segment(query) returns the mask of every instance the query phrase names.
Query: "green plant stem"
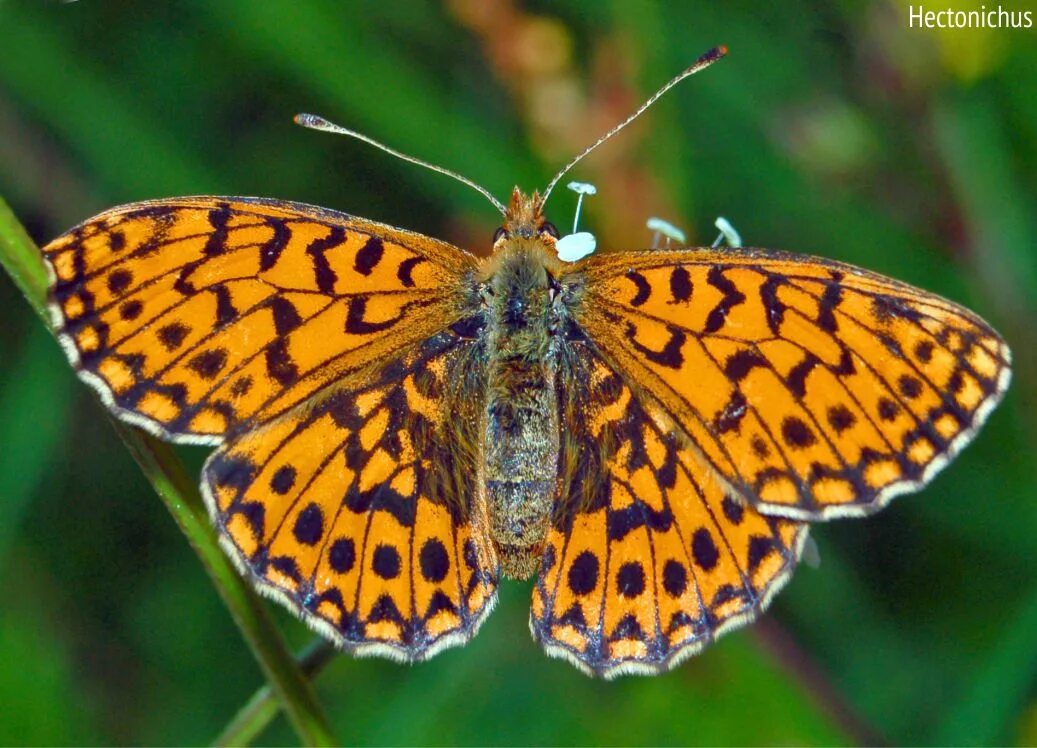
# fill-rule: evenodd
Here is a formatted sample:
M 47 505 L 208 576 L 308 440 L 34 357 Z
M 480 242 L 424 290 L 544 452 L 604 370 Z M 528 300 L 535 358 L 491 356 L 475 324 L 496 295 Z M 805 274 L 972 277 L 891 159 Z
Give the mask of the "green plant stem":
M 40 259 L 40 252 L 4 200 L 0 197 L 0 262 L 34 310 L 49 326 L 49 321 L 46 310 L 46 297 L 48 282 L 46 271 Z
M 171 447 L 143 433 L 115 421 L 115 428 L 195 551 L 231 613 L 302 742 L 308 745 L 336 745 L 326 719 L 311 687 L 295 661 L 261 601 L 220 548 L 199 493 Z M 36 312 L 46 320 L 46 291 L 48 279 L 38 250 L 4 201 L 0 197 L 0 261 Z
M 217 746 L 246 746 L 256 739 L 277 715 L 280 710 L 280 704 L 272 688 L 267 684 L 258 689 L 213 742 Z M 336 652 L 333 646 L 325 639 L 317 637 L 298 655 L 297 660 L 299 667 L 306 676 L 311 678 L 321 671 L 334 657 Z
M 334 745 L 335 741 L 313 691 L 269 616 L 262 602 L 242 578 L 215 539 L 206 509 L 196 488 L 170 447 L 154 438 L 115 421 L 115 428 L 153 487 L 163 500 L 178 525 L 199 557 L 224 600 L 243 635 L 257 658 L 272 688 L 276 693 L 300 739 L 308 745 Z

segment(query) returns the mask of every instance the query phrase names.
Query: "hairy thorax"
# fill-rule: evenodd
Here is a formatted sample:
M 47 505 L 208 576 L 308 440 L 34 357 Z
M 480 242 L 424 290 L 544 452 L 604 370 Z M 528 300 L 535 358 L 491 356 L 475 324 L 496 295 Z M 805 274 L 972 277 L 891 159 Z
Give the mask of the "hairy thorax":
M 511 577 L 526 578 L 536 571 L 549 526 L 558 475 L 559 423 L 555 381 L 557 367 L 553 336 L 556 319 L 553 269 L 558 262 L 538 238 L 517 238 L 509 240 L 483 267 L 483 295 L 487 310 L 488 375 L 483 438 L 483 473 L 491 535 L 498 550 L 503 572 Z

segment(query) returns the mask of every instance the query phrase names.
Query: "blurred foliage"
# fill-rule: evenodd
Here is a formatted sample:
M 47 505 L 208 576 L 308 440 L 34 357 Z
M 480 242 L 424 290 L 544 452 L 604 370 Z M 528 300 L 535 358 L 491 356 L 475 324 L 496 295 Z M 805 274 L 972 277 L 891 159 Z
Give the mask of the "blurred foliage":
M 1037 715 L 1037 324 L 1037 47 L 1033 31 L 932 32 L 908 29 L 906 3 L 722 3 L 624 0 L 517 3 L 242 0 L 158 3 L 6 0 L 0 8 L 0 190 L 40 243 L 114 203 L 180 194 L 247 194 L 313 202 L 436 236 L 481 253 L 487 251 L 496 215 L 473 191 L 349 140 L 301 130 L 290 123 L 297 111 L 314 111 L 475 179 L 503 198 L 515 183 L 531 189 L 703 50 L 728 43 L 730 58 L 682 86 L 573 173 L 599 186 L 585 213 L 603 249 L 648 244 L 644 219 L 657 214 L 683 225 L 698 244 L 712 242 L 715 215 L 729 217 L 747 242 L 856 262 L 966 303 L 992 321 L 1009 339 L 1018 360 L 1013 388 L 978 440 L 920 496 L 902 499 L 872 520 L 836 522 L 815 530 L 822 566 L 802 569 L 763 624 L 735 633 L 667 676 L 597 683 L 539 652 L 526 631 L 529 585 L 506 583 L 499 608 L 473 643 L 416 667 L 337 657 L 315 683 L 340 739 L 358 744 L 844 744 L 881 737 L 895 744 L 1033 743 Z M 210 741 L 262 683 L 262 675 L 194 556 L 101 413 L 12 283 L 0 279 L 0 591 L 0 743 L 195 743 Z M 296 648 L 311 639 L 303 627 L 278 608 L 272 612 Z M 553 220 L 565 227 L 573 214 L 571 193 L 553 197 Z M 281 717 L 261 740 L 289 744 L 295 736 Z M 194 470 L 204 453 L 181 451 Z

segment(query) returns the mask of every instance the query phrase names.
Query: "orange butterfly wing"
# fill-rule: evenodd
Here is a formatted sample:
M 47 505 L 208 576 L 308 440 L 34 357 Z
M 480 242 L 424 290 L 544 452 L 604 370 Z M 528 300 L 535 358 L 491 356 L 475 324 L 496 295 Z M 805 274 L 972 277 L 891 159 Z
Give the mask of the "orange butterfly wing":
M 610 363 L 639 385 L 681 430 L 728 487 L 765 513 L 806 520 L 868 514 L 902 493 L 920 488 L 972 438 L 1008 387 L 1011 355 L 1005 342 L 981 318 L 954 303 L 899 282 L 838 262 L 762 250 L 717 251 L 688 249 L 606 254 L 590 258 L 573 269 L 574 277 L 582 273 L 586 292 L 575 319 Z
M 435 333 L 458 319 L 459 278 L 473 267 L 474 258 L 446 243 L 317 207 L 263 199 L 197 197 L 144 202 L 112 209 L 71 230 L 42 250 L 52 272 L 51 311 L 59 339 L 80 374 L 119 416 L 161 437 L 192 443 L 219 443 L 225 434 L 274 417 L 332 386 L 362 380 L 371 365 Z
M 139 203 L 107 211 L 58 238 L 43 250 L 52 272 L 51 311 L 60 340 L 77 370 L 118 416 L 172 441 L 223 444 L 206 462 L 201 488 L 228 554 L 257 585 L 348 650 L 414 661 L 471 637 L 495 601 L 497 563 L 473 489 L 475 418 L 450 422 L 477 403 L 482 371 L 457 323 L 464 313 L 464 279 L 475 259 L 446 243 L 324 209 L 273 200 L 199 197 Z
M 563 360 L 560 376 L 581 386 L 565 388 L 562 405 L 566 434 L 561 459 L 562 491 L 534 593 L 530 624 L 534 636 L 552 656 L 563 657 L 589 673 L 609 677 L 627 673 L 652 673 L 666 670 L 701 650 L 723 631 L 754 619 L 791 575 L 808 532 L 806 524 L 762 515 L 724 487 L 672 427 L 660 410 L 639 397 L 623 379 L 584 344 L 573 343 L 570 356 Z
M 203 492 L 230 555 L 263 592 L 282 602 L 343 648 L 358 654 L 377 654 L 405 661 L 423 660 L 444 647 L 463 643 L 472 637 L 495 601 L 498 565 L 475 494 L 475 410 L 478 400 L 467 387 L 481 377 L 470 351 L 472 345 L 448 330 L 425 340 L 412 355 L 387 365 L 369 385 L 352 391 L 341 391 L 230 441 L 211 455 L 203 471 Z

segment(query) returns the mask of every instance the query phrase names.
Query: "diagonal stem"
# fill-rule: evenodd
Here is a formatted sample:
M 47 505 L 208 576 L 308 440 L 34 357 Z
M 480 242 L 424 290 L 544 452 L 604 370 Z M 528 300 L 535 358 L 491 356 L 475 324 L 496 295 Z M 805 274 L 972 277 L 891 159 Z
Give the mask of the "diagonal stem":
M 272 688 L 267 684 L 258 689 L 213 742 L 214 746 L 245 746 L 250 744 L 264 731 L 280 710 L 280 704 Z M 333 658 L 336 652 L 332 644 L 321 637 L 317 637 L 297 656 L 298 666 L 307 677 L 312 678 L 320 672 Z
M 261 601 L 220 548 L 198 491 L 171 447 L 139 431 L 115 421 L 115 428 L 192 547 L 231 613 L 301 741 L 308 745 L 332 745 L 336 743 L 324 714 L 309 683 L 299 668 Z M 46 320 L 46 291 L 49 282 L 38 250 L 4 201 L 0 198 L 0 262 L 38 315 Z

